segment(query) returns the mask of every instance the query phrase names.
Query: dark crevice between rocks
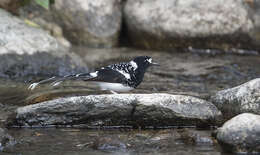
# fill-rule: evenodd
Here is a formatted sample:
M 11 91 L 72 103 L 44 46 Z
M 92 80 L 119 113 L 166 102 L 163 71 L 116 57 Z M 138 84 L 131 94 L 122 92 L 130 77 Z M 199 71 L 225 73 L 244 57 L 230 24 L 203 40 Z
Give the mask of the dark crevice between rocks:
M 131 106 L 133 106 L 130 116 L 129 115 L 130 122 L 131 122 L 133 123 L 129 123 L 131 124 L 133 128 L 139 128 L 139 126 L 138 125 L 134 123 L 135 122 L 134 115 L 136 111 L 136 108 L 139 102 L 136 98 L 131 104 Z
M 124 16 L 122 16 L 122 20 L 121 29 L 119 37 L 119 47 L 129 47 L 130 49 L 131 45 L 128 35 L 127 30 L 127 25 Z M 124 4 L 122 4 L 122 9 L 124 8 Z M 122 11 L 123 13 L 123 10 Z
M 220 123 L 218 124 L 222 124 L 221 125 L 226 121 L 232 118 L 237 115 L 242 113 L 240 109 L 240 104 L 241 104 L 239 100 L 236 99 L 232 104 L 227 101 L 222 101 L 222 103 L 221 104 L 217 103 L 214 99 L 210 98 L 209 101 L 211 102 L 222 112 L 223 116 L 222 120 L 218 122 Z

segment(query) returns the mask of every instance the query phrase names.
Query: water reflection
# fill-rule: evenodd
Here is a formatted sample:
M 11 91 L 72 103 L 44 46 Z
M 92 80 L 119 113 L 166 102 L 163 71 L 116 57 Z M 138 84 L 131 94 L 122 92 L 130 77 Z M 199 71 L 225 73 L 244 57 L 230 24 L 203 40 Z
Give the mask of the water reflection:
M 74 155 L 93 154 L 97 155 L 110 154 L 135 155 L 144 154 L 151 155 L 155 154 L 162 155 L 176 154 L 177 155 L 188 155 L 192 154 L 205 155 L 224 155 L 216 144 L 208 143 L 191 143 L 189 144 L 183 139 L 178 130 L 183 130 L 181 129 L 153 130 L 98 130 L 62 128 L 58 129 L 52 128 L 47 129 L 10 129 L 9 131 L 16 139 L 20 139 L 17 146 L 11 149 L 4 151 L 4 154 L 38 155 L 55 154 L 67 154 Z M 199 131 L 200 134 L 206 137 L 210 138 L 210 131 Z M 193 129 L 188 129 L 192 132 Z

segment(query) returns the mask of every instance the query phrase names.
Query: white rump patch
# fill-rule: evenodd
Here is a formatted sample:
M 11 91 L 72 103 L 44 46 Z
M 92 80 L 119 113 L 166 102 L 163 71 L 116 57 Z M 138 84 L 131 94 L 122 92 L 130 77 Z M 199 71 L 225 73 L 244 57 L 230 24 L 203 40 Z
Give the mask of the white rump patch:
M 118 92 L 127 92 L 134 89 L 134 88 L 127 86 L 124 85 L 119 83 L 115 83 L 101 82 L 96 82 L 99 86 L 101 89 L 102 90 L 108 90 Z
M 119 72 L 123 75 L 128 79 L 132 78 L 130 76 L 130 74 L 126 73 L 125 72 L 121 70 L 116 70 Z
M 95 77 L 99 76 L 98 75 L 98 71 L 90 73 L 90 76 Z
M 134 61 L 130 61 L 131 66 L 134 68 L 135 71 L 138 67 L 138 66 Z

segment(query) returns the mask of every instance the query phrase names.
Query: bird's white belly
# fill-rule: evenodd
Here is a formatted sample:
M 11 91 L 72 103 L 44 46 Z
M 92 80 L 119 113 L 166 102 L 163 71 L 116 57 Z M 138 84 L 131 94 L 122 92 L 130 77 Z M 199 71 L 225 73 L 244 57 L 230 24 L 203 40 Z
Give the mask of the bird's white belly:
M 102 90 L 111 90 L 117 92 L 127 92 L 134 89 L 134 88 L 126 86 L 122 84 L 118 83 L 113 83 L 101 82 L 97 82 L 97 83 L 101 89 Z

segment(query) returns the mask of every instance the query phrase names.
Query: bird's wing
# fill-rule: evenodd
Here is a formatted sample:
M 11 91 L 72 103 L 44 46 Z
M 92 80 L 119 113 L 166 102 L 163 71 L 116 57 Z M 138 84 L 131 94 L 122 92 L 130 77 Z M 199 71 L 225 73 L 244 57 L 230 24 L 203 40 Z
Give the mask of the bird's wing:
M 116 70 L 114 70 L 108 67 L 107 67 L 100 69 L 95 72 L 93 72 L 94 74 L 95 75 L 91 77 L 93 78 L 85 78 L 87 79 L 82 78 L 83 80 L 88 81 L 106 82 L 113 83 L 125 83 L 127 79 L 126 78 L 124 75 Z
M 94 72 L 88 73 L 73 74 L 62 77 L 54 77 L 44 80 L 31 84 L 28 89 L 33 89 L 40 84 L 52 83 L 51 84 L 52 86 L 56 86 L 60 84 L 62 82 L 66 80 L 74 80 L 93 81 L 103 82 L 116 83 L 126 83 L 127 79 L 126 78 L 122 72 L 120 74 L 120 70 L 118 71 L 113 69 L 109 67 L 104 67 L 106 68 L 102 68 Z

